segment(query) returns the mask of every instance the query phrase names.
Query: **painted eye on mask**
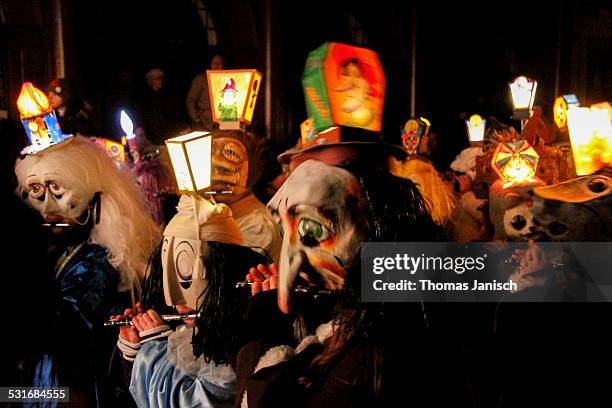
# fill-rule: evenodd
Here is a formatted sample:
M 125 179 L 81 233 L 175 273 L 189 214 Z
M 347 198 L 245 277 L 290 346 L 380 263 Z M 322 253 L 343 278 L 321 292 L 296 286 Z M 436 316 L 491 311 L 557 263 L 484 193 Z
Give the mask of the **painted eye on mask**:
M 48 185 L 48 187 L 51 193 L 57 196 L 63 195 L 65 191 L 65 189 L 61 186 L 55 182 L 50 182 Z
M 28 186 L 28 193 L 30 197 L 37 199 L 43 196 L 45 192 L 45 186 L 39 183 L 35 183 Z
M 244 159 L 239 146 L 235 143 L 230 142 L 223 147 L 222 152 L 223 156 L 229 161 L 235 164 L 241 163 Z
M 317 246 L 320 242 L 324 241 L 329 238 L 330 234 L 326 227 L 319 223 L 310 219 L 304 218 L 299 221 L 298 228 L 299 234 L 305 246 Z

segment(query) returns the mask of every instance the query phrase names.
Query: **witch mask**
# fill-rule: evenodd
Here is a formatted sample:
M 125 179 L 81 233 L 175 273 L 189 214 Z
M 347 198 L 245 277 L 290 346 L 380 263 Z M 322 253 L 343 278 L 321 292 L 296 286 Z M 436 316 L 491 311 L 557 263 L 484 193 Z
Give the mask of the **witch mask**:
M 363 218 L 364 198 L 358 181 L 349 171 L 314 160 L 308 160 L 297 167 L 277 193 L 268 204 L 268 209 L 278 223 L 283 240 L 279 268 L 279 306 L 283 312 L 289 313 L 292 290 L 300 283 L 313 287 L 338 290 L 343 287 L 347 271 L 358 259 L 360 245 L 366 235 L 366 227 Z

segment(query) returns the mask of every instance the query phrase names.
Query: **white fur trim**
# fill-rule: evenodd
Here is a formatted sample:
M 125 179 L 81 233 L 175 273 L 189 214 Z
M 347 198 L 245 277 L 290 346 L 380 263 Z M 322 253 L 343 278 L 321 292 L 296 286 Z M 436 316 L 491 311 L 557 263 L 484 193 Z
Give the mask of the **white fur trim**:
M 272 348 L 267 351 L 260 359 L 253 373 L 255 373 L 265 368 L 273 366 L 285 361 L 289 360 L 295 355 L 295 351 L 292 347 L 285 345 L 281 345 Z

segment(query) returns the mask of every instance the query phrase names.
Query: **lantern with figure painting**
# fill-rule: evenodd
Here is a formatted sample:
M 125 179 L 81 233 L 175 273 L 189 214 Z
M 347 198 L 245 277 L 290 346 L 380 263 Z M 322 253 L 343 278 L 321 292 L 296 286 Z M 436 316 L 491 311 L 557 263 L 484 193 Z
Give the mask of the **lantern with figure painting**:
M 574 160 L 577 175 L 587 175 L 612 164 L 612 127 L 611 123 L 612 111 L 608 103 L 593 105 L 591 108 L 580 107 L 571 109 L 567 111 L 567 122 Z
M 259 71 L 252 69 L 242 69 L 238 70 L 211 70 L 207 71 L 208 82 L 212 113 L 214 122 L 219 124 L 219 129 L 241 129 L 246 125 L 251 124 L 260 86 L 261 85 L 262 75 Z

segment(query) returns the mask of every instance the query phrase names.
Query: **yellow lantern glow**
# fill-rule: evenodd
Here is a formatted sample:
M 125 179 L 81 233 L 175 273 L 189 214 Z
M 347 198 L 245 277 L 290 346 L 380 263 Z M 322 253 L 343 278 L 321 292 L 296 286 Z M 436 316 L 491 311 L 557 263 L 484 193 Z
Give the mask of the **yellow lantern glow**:
M 197 193 L 211 186 L 211 157 L 212 137 L 209 132 L 198 131 L 172 138 L 165 141 L 174 171 L 180 193 Z
M 108 155 L 114 160 L 118 168 L 125 162 L 125 155 L 124 146 L 117 142 L 108 139 L 102 138 L 95 138 L 95 142 L 102 146 L 105 150 Z
M 566 95 L 563 95 L 556 98 L 553 108 L 553 114 L 555 123 L 559 129 L 564 129 L 567 125 L 567 110 L 571 108 L 579 106 L 579 101 L 576 95 L 570 94 Z
M 612 133 L 611 118 L 612 116 L 610 108 L 602 105 L 602 108 L 597 107 L 585 108 L 574 108 L 567 111 L 567 117 L 569 133 L 576 170 L 576 175 L 587 175 L 612 164 Z
M 484 133 L 486 125 L 486 120 L 479 115 L 474 113 L 466 122 L 467 129 L 468 131 L 468 135 L 470 142 L 482 142 L 484 138 Z
M 211 70 L 207 71 L 209 90 L 213 117 L 213 121 L 219 124 L 219 129 L 239 129 L 242 124 L 249 125 L 252 121 L 253 114 L 262 78 L 262 74 L 258 71 L 253 69 L 243 69 L 241 70 Z
M 22 86 L 20 94 L 17 100 L 17 105 L 20 112 L 20 117 L 30 143 L 29 151 L 33 153 L 44 149 L 54 144 L 62 142 L 64 138 L 56 116 L 53 109 L 50 107 L 48 97 L 30 82 L 26 82 Z
M 515 118 L 523 120 L 529 118 L 531 109 L 533 108 L 537 86 L 537 82 L 530 79 L 524 76 L 519 76 L 514 81 L 509 84 Z
M 503 187 L 514 185 L 527 184 L 535 181 L 535 177 L 539 156 L 533 147 L 525 140 L 513 141 L 515 142 L 499 143 L 493 155 L 491 166 L 501 179 L 507 183 Z

